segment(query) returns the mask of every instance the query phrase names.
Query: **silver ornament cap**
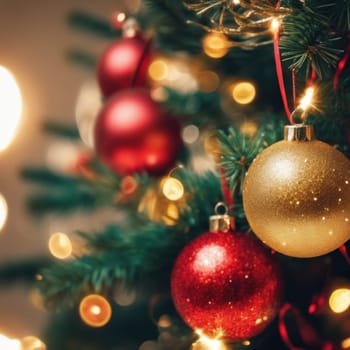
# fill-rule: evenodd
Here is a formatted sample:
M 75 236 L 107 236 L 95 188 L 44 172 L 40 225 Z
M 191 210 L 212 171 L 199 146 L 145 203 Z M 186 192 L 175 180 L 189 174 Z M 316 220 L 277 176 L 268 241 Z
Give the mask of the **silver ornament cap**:
M 284 140 L 287 141 L 308 141 L 315 140 L 314 128 L 313 125 L 297 124 L 293 124 L 295 125 L 286 125 L 284 128 Z

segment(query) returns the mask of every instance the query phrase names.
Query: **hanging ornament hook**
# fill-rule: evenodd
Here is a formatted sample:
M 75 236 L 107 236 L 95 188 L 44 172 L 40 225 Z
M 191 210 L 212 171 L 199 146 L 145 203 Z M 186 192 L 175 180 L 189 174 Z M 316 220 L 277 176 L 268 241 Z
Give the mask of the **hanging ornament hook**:
M 233 217 L 229 215 L 228 214 L 228 209 L 227 205 L 223 202 L 219 202 L 215 205 L 214 209 L 215 215 L 210 216 L 209 221 L 209 226 L 210 232 L 233 232 L 235 227 L 235 222 Z

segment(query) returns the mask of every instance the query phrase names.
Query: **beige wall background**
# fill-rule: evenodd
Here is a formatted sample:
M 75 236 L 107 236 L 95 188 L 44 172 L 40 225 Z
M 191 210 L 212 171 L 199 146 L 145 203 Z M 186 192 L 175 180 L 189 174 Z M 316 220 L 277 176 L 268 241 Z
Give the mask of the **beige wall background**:
M 25 206 L 25 197 L 28 192 L 28 186 L 19 177 L 19 170 L 26 165 L 41 165 L 45 162 L 46 152 L 51 140 L 41 132 L 41 123 L 49 116 L 51 120 L 55 117 L 68 123 L 74 121 L 74 112 L 77 95 L 82 84 L 88 79 L 94 78 L 93 74 L 68 63 L 65 59 L 65 52 L 69 47 L 76 46 L 98 53 L 109 43 L 100 38 L 74 31 L 66 23 L 67 14 L 74 9 L 80 9 L 108 19 L 115 10 L 133 9 L 140 1 L 126 1 L 124 6 L 121 0 L 65 0 L 61 1 L 47 0 L 0 0 L 0 65 L 7 67 L 15 76 L 20 86 L 24 102 L 23 120 L 16 138 L 9 148 L 0 154 L 0 191 L 6 199 L 9 207 L 8 223 L 0 234 L 0 263 L 48 254 L 47 241 L 50 233 L 48 220 L 36 221 L 27 213 Z M 35 307 L 30 300 L 31 291 L 22 284 L 0 288 L 0 333 L 12 338 L 21 338 L 28 335 L 39 335 L 46 318 L 46 312 Z M 76 217 L 72 223 L 78 223 Z

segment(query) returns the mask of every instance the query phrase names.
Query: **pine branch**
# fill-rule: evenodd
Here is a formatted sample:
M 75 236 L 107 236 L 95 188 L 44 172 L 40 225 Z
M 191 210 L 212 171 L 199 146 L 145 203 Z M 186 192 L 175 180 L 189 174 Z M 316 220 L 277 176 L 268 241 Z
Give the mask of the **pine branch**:
M 109 226 L 102 232 L 97 233 L 89 238 L 87 234 L 79 234 L 88 240 L 89 246 L 99 250 L 70 262 L 52 266 L 42 272 L 43 277 L 39 286 L 46 298 L 47 305 L 52 306 L 64 303 L 69 305 L 78 301 L 83 294 L 89 291 L 104 293 L 108 290 L 113 290 L 115 283 L 120 280 L 126 285 L 137 285 L 143 278 L 151 273 L 156 278 L 157 272 L 167 266 L 174 254 L 169 255 L 169 249 L 175 242 L 170 230 L 166 226 L 149 223 L 145 223 L 141 226 L 136 225 L 132 228 L 128 227 Z M 158 276 L 164 276 L 162 272 Z M 161 266 L 158 261 L 162 261 Z
M 339 46 L 341 43 L 342 38 L 331 30 L 326 23 L 324 17 L 317 14 L 310 9 L 306 8 L 302 11 L 296 11 L 291 15 L 285 18 L 283 24 L 283 30 L 280 43 L 282 51 L 282 58 L 287 61 L 293 61 L 289 68 L 299 70 L 305 66 L 311 67 L 316 71 L 319 78 L 322 79 L 332 76 L 333 70 L 336 64 L 340 58 L 343 51 Z
M 182 1 L 162 0 L 146 0 L 144 1 L 147 11 L 138 17 L 144 27 L 158 28 L 154 42 L 156 47 L 160 47 L 164 51 L 186 51 L 193 54 L 199 53 L 201 50 L 201 38 L 203 35 L 203 31 L 196 27 L 187 24 L 186 20 L 193 18 L 194 20 L 194 15 L 184 7 Z
M 180 169 L 177 176 L 183 184 L 188 194 L 187 204 L 180 212 L 179 225 L 169 226 L 153 223 L 146 218 L 132 216 L 132 221 L 127 221 L 120 225 L 111 225 L 106 227 L 104 231 L 93 234 L 78 232 L 77 234 L 84 238 L 90 254 L 76 259 L 72 261 L 53 266 L 43 271 L 43 278 L 40 282 L 40 287 L 50 306 L 77 301 L 87 290 L 98 292 L 104 292 L 112 289 L 117 280 L 128 286 L 136 285 L 142 281 L 152 280 L 154 285 L 166 285 L 169 277 L 173 262 L 182 247 L 191 239 L 208 230 L 208 216 L 213 215 L 215 203 L 223 199 L 217 176 L 211 173 L 199 176 Z
M 89 210 L 108 205 L 113 201 L 113 194 L 118 188 L 118 183 L 116 178 L 103 177 L 102 183 L 80 176 L 70 176 L 56 173 L 47 168 L 26 168 L 22 170 L 21 175 L 24 180 L 41 186 L 41 191 L 30 194 L 27 199 L 27 205 L 29 210 L 34 214 L 40 216 L 44 215 L 50 212 L 68 213 L 75 209 L 80 209 Z
M 44 122 L 43 127 L 44 132 L 60 137 L 80 141 L 80 137 L 79 132 L 75 125 L 73 126 L 68 126 L 58 122 L 51 121 L 48 121 Z
M 96 68 L 97 63 L 98 59 L 97 59 L 96 55 L 78 48 L 72 48 L 67 51 L 66 56 L 68 61 L 76 65 L 86 69 L 90 71 L 94 71 Z
M 100 37 L 108 39 L 113 39 L 119 36 L 120 32 L 115 28 L 107 21 L 103 19 L 99 18 L 94 15 L 78 10 L 71 12 L 67 18 L 67 22 L 73 29 L 78 30 L 90 35 L 94 35 Z
M 20 282 L 32 283 L 36 282 L 35 277 L 40 270 L 49 265 L 51 259 L 47 258 L 31 258 L 33 259 L 18 260 L 14 262 L 10 262 L 2 263 L 0 267 L 0 287 L 8 287 L 10 284 Z
M 276 115 L 274 121 L 271 117 L 270 121 L 266 119 L 257 133 L 253 138 L 250 138 L 231 127 L 228 129 L 227 133 L 221 130 L 218 133 L 218 138 L 221 148 L 218 155 L 221 159 L 221 166 L 224 168 L 226 176 L 228 180 L 229 185 L 234 195 L 238 189 L 240 191 L 236 194 L 240 194 L 246 172 L 252 162 L 262 150 L 274 142 L 281 139 L 283 134 L 281 121 Z

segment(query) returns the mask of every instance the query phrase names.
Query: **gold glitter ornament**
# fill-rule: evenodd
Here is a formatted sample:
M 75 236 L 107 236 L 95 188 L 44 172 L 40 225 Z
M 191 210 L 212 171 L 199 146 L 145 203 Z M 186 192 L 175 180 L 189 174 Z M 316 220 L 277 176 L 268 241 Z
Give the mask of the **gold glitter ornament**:
M 318 256 L 326 254 L 338 248 L 350 238 L 350 161 L 340 152 L 330 145 L 315 139 L 312 126 L 308 125 L 299 124 L 286 126 L 284 140 L 277 142 L 261 152 L 251 165 L 246 175 L 243 187 L 243 206 L 248 221 L 255 234 L 267 245 L 278 252 L 289 256 L 305 258 Z

